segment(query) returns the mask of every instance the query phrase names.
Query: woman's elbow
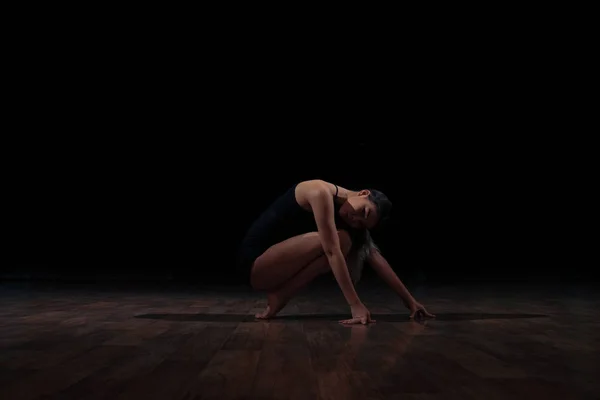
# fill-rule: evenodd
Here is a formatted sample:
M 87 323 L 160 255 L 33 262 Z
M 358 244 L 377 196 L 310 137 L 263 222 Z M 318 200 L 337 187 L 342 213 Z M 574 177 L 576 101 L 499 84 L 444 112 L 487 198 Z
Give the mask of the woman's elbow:
M 345 258 L 349 253 L 352 247 L 352 241 L 348 233 L 343 230 L 337 231 L 338 240 L 329 242 L 329 241 L 323 243 L 323 250 L 325 255 L 329 258 L 340 255 Z

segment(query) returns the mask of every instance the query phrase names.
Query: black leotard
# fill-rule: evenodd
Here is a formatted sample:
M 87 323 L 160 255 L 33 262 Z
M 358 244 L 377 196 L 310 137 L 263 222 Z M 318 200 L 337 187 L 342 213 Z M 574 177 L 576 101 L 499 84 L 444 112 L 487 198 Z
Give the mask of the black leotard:
M 273 245 L 287 239 L 304 233 L 317 231 L 317 226 L 313 213 L 301 207 L 295 197 L 296 184 L 286 192 L 274 201 L 255 221 L 248 230 L 241 244 L 238 259 L 238 267 L 248 274 L 256 258 Z M 353 245 L 360 232 L 347 225 L 339 216 L 339 205 L 334 201 L 336 228 L 347 230 L 353 240 Z M 338 193 L 337 185 L 334 200 Z

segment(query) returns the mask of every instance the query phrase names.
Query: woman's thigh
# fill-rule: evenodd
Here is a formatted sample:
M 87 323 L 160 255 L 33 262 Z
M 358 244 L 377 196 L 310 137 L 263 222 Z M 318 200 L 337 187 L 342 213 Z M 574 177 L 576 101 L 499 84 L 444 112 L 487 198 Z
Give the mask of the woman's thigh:
M 251 283 L 254 288 L 260 290 L 266 290 L 280 285 L 292 277 L 313 261 L 324 255 L 324 251 L 317 231 L 304 234 L 293 237 L 272 246 L 256 259 L 252 268 L 251 275 Z M 348 254 L 352 245 L 350 237 L 346 231 L 338 231 L 340 243 L 344 255 Z

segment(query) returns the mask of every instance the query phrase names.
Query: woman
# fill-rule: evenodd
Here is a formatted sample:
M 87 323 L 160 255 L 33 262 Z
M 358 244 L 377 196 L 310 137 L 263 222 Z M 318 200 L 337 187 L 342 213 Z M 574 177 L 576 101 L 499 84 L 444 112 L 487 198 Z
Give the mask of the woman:
M 380 276 L 397 292 L 411 312 L 411 319 L 418 314 L 433 317 L 426 309 L 413 298 L 371 240 L 369 231 L 388 218 L 391 210 L 391 203 L 384 194 L 375 190 L 352 191 L 321 180 L 309 180 L 295 185 L 279 198 L 253 223 L 241 245 L 239 264 L 248 275 L 253 289 L 267 291 L 268 305 L 265 311 L 255 316 L 261 319 L 271 318 L 279 312 L 297 291 L 321 274 L 332 271 L 350 307 L 352 318 L 339 322 L 351 324 L 374 322 L 368 310 L 358 297 L 354 286 L 360 278 L 363 262 L 368 261 Z

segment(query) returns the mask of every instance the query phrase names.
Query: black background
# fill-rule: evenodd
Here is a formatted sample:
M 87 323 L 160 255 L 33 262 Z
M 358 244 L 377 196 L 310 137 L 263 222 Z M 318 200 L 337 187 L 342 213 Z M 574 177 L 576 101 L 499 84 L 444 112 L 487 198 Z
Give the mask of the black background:
M 47 67 L 42 72 L 35 63 L 21 65 L 28 77 L 15 101 L 28 105 L 6 150 L 3 190 L 6 230 L 4 278 L 92 280 L 104 279 L 157 280 L 203 283 L 240 283 L 232 269 L 237 247 L 249 225 L 274 198 L 300 180 L 320 178 L 351 189 L 376 188 L 386 193 L 394 204 L 392 224 L 374 236 L 399 276 L 421 282 L 534 281 L 594 280 L 594 220 L 595 154 L 580 115 L 587 108 L 574 106 L 576 78 L 571 64 L 556 59 L 558 48 L 539 45 L 533 53 L 527 44 L 506 48 L 485 42 L 456 45 L 433 40 L 427 47 L 415 42 L 395 55 L 374 50 L 365 57 L 336 59 L 332 54 L 296 53 L 292 47 L 252 46 L 240 37 L 192 51 L 153 40 L 104 48 L 92 40 L 78 50 L 75 64 L 62 62 L 73 54 L 55 47 L 42 57 Z
M 386 193 L 394 203 L 392 223 L 373 235 L 387 258 L 401 278 L 419 282 L 538 281 L 594 280 L 588 249 L 594 242 L 586 227 L 586 191 L 585 158 L 574 157 L 565 142 L 548 144 L 548 140 L 496 137 L 459 139 L 452 134 L 436 136 L 392 133 L 386 138 L 381 132 L 329 135 L 317 132 L 278 132 L 271 138 L 246 137 L 241 143 L 230 137 L 190 134 L 178 139 L 169 136 L 149 147 L 129 142 L 116 152 L 112 145 L 105 152 L 91 154 L 82 172 L 69 165 L 61 186 L 53 188 L 39 178 L 38 190 L 23 190 L 17 209 L 22 219 L 14 219 L 12 241 L 20 251 L 22 260 L 52 260 L 47 264 L 8 263 L 5 276 L 35 279 L 100 280 L 104 279 L 159 280 L 200 283 L 239 284 L 240 280 L 233 270 L 237 247 L 249 225 L 273 199 L 295 183 L 305 179 L 321 178 L 351 189 L 376 188 Z

